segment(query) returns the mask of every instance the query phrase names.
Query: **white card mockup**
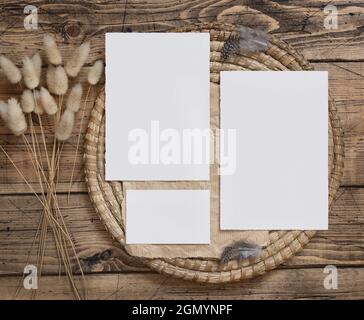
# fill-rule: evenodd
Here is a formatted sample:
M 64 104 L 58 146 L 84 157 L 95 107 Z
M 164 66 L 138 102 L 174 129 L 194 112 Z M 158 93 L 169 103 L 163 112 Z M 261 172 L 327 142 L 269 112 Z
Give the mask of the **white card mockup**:
M 206 244 L 210 243 L 210 190 L 126 190 L 126 244 Z
M 221 72 L 220 102 L 221 112 L 221 129 L 225 133 L 230 129 L 236 130 L 236 144 L 232 138 L 232 145 L 236 146 L 236 157 L 231 157 L 230 166 L 223 149 L 229 147 L 231 152 L 233 146 L 228 145 L 226 134 L 220 137 L 221 150 L 220 155 L 221 174 L 220 187 L 220 221 L 222 229 L 264 229 L 300 229 L 328 229 L 328 72 L 274 72 Z
M 210 121 L 209 110 L 209 94 L 210 76 L 209 72 L 210 50 L 209 33 L 106 33 L 106 141 L 105 170 L 106 180 L 137 180 L 141 181 L 150 180 L 172 181 L 181 180 L 209 180 L 209 125 Z

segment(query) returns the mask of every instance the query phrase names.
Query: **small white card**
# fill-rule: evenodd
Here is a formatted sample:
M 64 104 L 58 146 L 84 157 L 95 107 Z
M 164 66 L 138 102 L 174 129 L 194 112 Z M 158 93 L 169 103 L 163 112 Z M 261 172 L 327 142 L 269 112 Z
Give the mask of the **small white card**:
M 236 169 L 221 175 L 220 186 L 220 217 L 221 229 L 261 229 L 265 230 L 276 229 L 291 230 L 328 229 L 328 72 L 239 72 L 221 72 L 221 131 L 236 130 Z M 227 145 L 221 138 L 220 143 Z M 219 157 L 223 157 L 222 149 Z
M 106 33 L 106 139 L 105 172 L 106 180 L 136 181 L 157 180 L 165 181 L 188 180 L 209 180 L 209 155 L 210 137 L 208 133 L 210 121 L 209 89 L 210 81 L 209 65 L 210 61 L 210 33 Z M 196 134 L 196 130 L 202 133 Z
M 126 244 L 210 244 L 210 190 L 126 190 Z

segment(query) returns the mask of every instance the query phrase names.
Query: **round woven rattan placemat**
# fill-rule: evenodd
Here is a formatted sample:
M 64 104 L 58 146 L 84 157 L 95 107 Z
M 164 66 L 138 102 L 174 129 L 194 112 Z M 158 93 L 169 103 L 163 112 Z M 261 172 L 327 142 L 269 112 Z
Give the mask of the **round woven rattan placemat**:
M 218 260 L 206 259 L 184 259 L 180 258 L 172 259 L 140 259 L 144 264 L 159 272 L 183 279 L 212 283 L 223 283 L 243 280 L 260 275 L 275 268 L 301 250 L 310 240 L 314 235 L 315 231 L 271 231 L 269 234 L 270 242 L 259 259 L 240 261 L 231 261 L 225 264 L 220 264 Z M 97 213 L 111 235 L 124 246 L 124 229 L 122 221 L 121 205 L 123 200 L 122 187 L 122 182 L 105 182 L 104 177 L 104 90 L 102 90 L 96 101 L 90 117 L 85 142 L 84 154 L 86 182 L 91 200 Z M 230 25 L 222 24 L 201 24 L 173 30 L 179 32 L 210 32 L 211 42 L 210 70 L 211 74 L 211 81 L 219 85 L 219 72 L 227 70 L 313 70 L 312 66 L 300 55 L 287 44 L 275 37 L 271 37 L 271 45 L 266 51 L 247 56 L 235 53 L 225 60 L 221 56 L 221 51 L 226 40 L 233 34 L 238 32 L 238 28 Z M 340 121 L 337 116 L 334 104 L 330 100 L 329 125 L 329 202 L 331 207 L 340 183 L 343 171 L 344 151 Z

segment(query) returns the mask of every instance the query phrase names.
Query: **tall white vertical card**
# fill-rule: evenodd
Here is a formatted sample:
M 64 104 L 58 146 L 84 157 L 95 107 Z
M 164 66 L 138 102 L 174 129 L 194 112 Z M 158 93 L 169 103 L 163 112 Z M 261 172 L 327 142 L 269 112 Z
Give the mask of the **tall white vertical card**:
M 221 229 L 328 229 L 328 72 L 221 72 L 221 129 L 225 133 L 229 130 L 235 130 L 236 144 L 229 144 L 221 138 L 221 149 L 220 158 L 226 160 L 226 147 L 235 148 L 236 159 L 231 159 L 236 165 L 234 169 L 224 173 L 225 164 L 221 162 L 220 215 Z M 229 136 L 223 134 L 224 139 Z
M 210 120 L 209 113 L 209 64 L 210 50 L 209 33 L 106 33 L 106 163 L 106 180 L 209 180 L 209 142 L 210 137 L 208 133 Z

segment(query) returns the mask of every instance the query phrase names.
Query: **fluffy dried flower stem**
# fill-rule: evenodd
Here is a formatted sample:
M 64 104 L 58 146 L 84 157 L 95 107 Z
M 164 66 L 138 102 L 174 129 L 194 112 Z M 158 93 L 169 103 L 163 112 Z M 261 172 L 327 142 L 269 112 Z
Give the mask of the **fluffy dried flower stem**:
M 42 61 L 41 57 L 39 53 L 37 53 L 32 56 L 31 60 L 35 69 L 38 80 L 40 81 L 42 68 Z
M 53 36 L 49 34 L 46 34 L 43 39 L 43 43 L 46 54 L 49 62 L 54 65 L 58 65 L 62 64 L 62 57 L 55 40 Z
M 22 73 L 24 82 L 27 88 L 31 89 L 31 90 L 35 88 L 39 85 L 39 78 L 38 78 L 36 69 L 32 61 L 29 57 L 25 57 L 22 62 L 23 62 Z
M 34 129 L 33 120 L 31 114 L 28 114 L 30 126 L 31 139 L 32 143 L 30 147 L 34 156 L 36 164 L 36 173 L 37 171 L 39 181 L 43 196 L 45 199 L 43 184 L 43 180 L 47 185 L 48 191 L 51 190 L 47 177 L 45 176 L 45 172 L 43 166 L 40 147 L 39 146 L 38 136 L 35 133 Z M 49 204 L 47 201 L 44 203 Z M 24 135 L 25 140 L 27 140 L 25 136 Z
M 66 63 L 65 67 L 67 74 L 71 77 L 76 77 L 85 63 L 88 57 L 90 50 L 90 44 L 91 43 L 88 42 L 81 44 L 75 51 L 73 55 L 71 56 L 70 60 Z
M 73 129 L 74 123 L 74 112 L 71 111 L 66 109 L 62 115 L 59 122 L 58 122 L 56 126 L 56 130 L 55 134 L 58 141 L 65 141 L 67 140 L 71 137 Z
M 37 115 L 41 132 L 42 140 L 45 153 L 48 166 L 49 169 L 50 167 L 50 161 L 46 144 L 45 136 L 42 122 L 41 115 L 38 111 Z M 40 97 L 40 93 L 33 90 L 33 96 L 35 104 L 35 107 L 39 109 L 40 108 L 42 107 L 38 106 L 40 104 L 40 100 L 42 100 L 37 96 L 37 92 L 38 93 Z
M 39 90 L 33 90 L 33 98 L 35 106 L 33 112 L 37 115 L 42 115 L 44 114 L 44 110 L 41 103 L 40 94 Z
M 13 84 L 19 83 L 22 77 L 21 73 L 19 69 L 11 60 L 6 57 L 2 55 L 0 57 L 0 66 L 8 80 Z
M 97 60 L 93 65 L 89 71 L 88 76 L 88 81 L 90 85 L 95 85 L 99 82 L 104 70 L 104 65 L 102 60 Z
M 80 126 L 79 127 L 77 142 L 72 168 L 70 182 L 68 191 L 68 195 L 67 198 L 69 203 L 70 194 L 73 182 L 73 179 L 76 161 L 77 156 L 80 143 L 81 135 L 81 131 L 83 126 L 83 122 L 85 117 L 86 103 L 88 99 L 89 94 L 91 89 L 91 84 L 89 87 L 84 101 L 82 113 Z
M 54 94 L 59 95 L 63 95 L 67 92 L 68 88 L 68 78 L 66 73 L 63 67 L 60 66 L 56 67 L 50 66 L 48 67 L 47 76 L 47 83 L 49 91 Z
M 21 107 L 24 113 L 29 113 L 33 112 L 35 108 L 35 104 L 32 91 L 28 89 L 27 89 L 23 91 L 21 98 Z
M 14 135 L 18 136 L 22 134 L 26 131 L 27 128 L 27 124 L 25 119 L 24 114 L 17 100 L 13 98 L 8 99 L 7 109 L 7 113 L 5 119 L 7 125 Z
M 58 107 L 56 102 L 52 96 L 46 88 L 42 87 L 40 90 L 40 95 L 41 101 L 43 108 L 48 115 L 54 115 L 58 111 Z
M 33 151 L 34 154 L 36 159 L 38 159 L 37 154 L 37 150 L 36 145 L 39 149 L 39 146 L 36 135 L 35 136 L 33 121 L 32 116 L 29 112 L 28 116 L 30 127 L 30 131 L 32 143 Z
M 72 275 L 71 260 L 68 251 L 68 242 L 76 258 L 76 260 L 81 272 L 84 283 L 85 281 L 81 265 L 77 257 L 74 245 L 66 226 L 57 202 L 56 191 L 56 186 L 54 178 L 53 163 L 50 168 L 52 172 L 50 176 L 46 178 L 43 170 L 39 171 L 41 168 L 41 163 L 37 162 L 39 158 L 35 157 L 36 164 L 32 161 L 33 165 L 36 169 L 41 184 L 41 188 L 43 195 L 43 200 L 34 192 L 36 196 L 40 201 L 44 208 L 43 214 L 45 218 L 42 221 L 41 228 L 42 235 L 41 245 L 39 248 L 40 252 L 44 252 L 44 236 L 46 233 L 48 223 L 53 231 L 58 254 L 63 263 L 66 272 L 71 283 L 72 289 L 77 298 L 81 298 L 77 288 L 73 280 Z M 40 92 L 33 90 L 34 104 L 38 105 L 41 97 Z M 39 110 L 37 114 L 42 132 L 43 144 L 45 143 L 42 121 Z M 40 67 L 39 69 L 35 68 L 36 62 L 33 62 L 33 57 L 32 60 L 33 65 L 36 70 L 37 78 L 40 78 L 41 62 L 39 63 Z M 22 135 L 26 146 L 30 148 L 30 144 L 25 135 Z M 55 161 L 57 167 L 59 168 L 60 153 L 59 156 Z M 39 266 L 43 265 L 43 257 L 39 257 Z M 47 193 L 44 197 L 44 186 L 47 186 Z M 61 93 L 59 98 L 60 100 L 65 93 Z M 21 172 L 17 169 L 20 175 L 25 179 Z M 34 189 L 27 183 L 32 191 Z M 44 183 L 42 180 L 41 173 L 43 175 Z M 28 114 L 28 115 L 31 120 L 31 114 Z M 67 88 L 68 86 L 68 78 L 67 80 Z M 47 153 L 47 149 L 45 145 L 45 149 Z M 49 158 L 47 154 L 47 159 Z
M 39 127 L 40 125 L 42 139 L 43 145 L 45 152 L 47 162 L 49 169 L 50 167 L 50 161 L 47 147 L 45 137 L 42 121 L 41 117 L 38 113 L 37 117 L 38 115 Z
M 82 95 L 83 91 L 81 84 L 77 83 L 79 84 L 74 85 L 71 90 L 67 98 L 66 104 L 66 108 L 76 113 L 79 111 L 81 104 Z
M 41 163 L 40 162 L 37 155 L 37 150 L 35 147 L 35 143 L 32 136 L 32 144 L 29 141 L 26 136 L 27 135 L 22 135 L 24 143 L 27 148 L 28 153 L 32 163 L 33 167 L 37 174 L 40 187 L 43 196 L 44 198 L 45 192 L 43 184 L 43 180 L 45 182 L 49 190 L 50 185 L 49 185 L 47 177 L 46 178 L 45 173 Z M 35 134 L 32 131 L 32 135 Z

